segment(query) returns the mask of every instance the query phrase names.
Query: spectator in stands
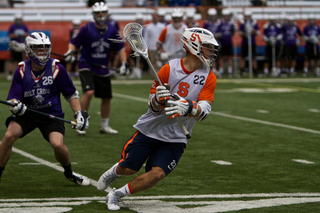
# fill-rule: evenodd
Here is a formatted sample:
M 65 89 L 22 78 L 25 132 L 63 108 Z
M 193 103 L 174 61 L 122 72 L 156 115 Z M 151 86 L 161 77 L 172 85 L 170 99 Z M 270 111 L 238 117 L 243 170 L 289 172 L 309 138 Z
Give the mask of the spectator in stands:
M 252 63 L 253 73 L 256 77 L 258 73 L 257 67 L 256 54 L 256 41 L 255 37 L 259 35 L 260 31 L 257 22 L 253 19 L 252 18 L 252 12 L 249 10 L 245 10 L 244 13 L 244 19 L 240 25 L 239 32 L 239 36 L 243 37 L 242 38 L 241 47 L 241 54 L 240 71 L 239 76 L 242 76 L 245 67 L 246 61 L 247 56 L 248 58 L 249 48 L 249 44 L 248 39 L 250 39 L 251 43 L 251 48 L 252 58 L 247 60 L 252 60 Z
M 269 73 L 269 69 L 270 63 L 272 66 L 272 74 L 273 76 L 277 76 L 281 71 L 280 66 L 280 48 L 282 37 L 281 25 L 276 22 L 277 18 L 275 14 L 270 14 L 269 16 L 269 20 L 263 27 L 263 38 L 266 43 L 265 61 L 264 66 L 264 76 L 267 76 Z M 272 63 L 275 62 L 275 64 Z
M 218 76 L 222 76 L 222 75 L 224 71 L 224 63 L 225 59 L 227 59 L 228 67 L 228 74 L 231 79 L 233 71 L 232 68 L 232 62 L 233 52 L 232 37 L 234 34 L 236 30 L 236 26 L 235 24 L 230 18 L 231 13 L 229 9 L 223 9 L 222 12 L 222 17 L 220 25 L 218 27 L 217 32 L 215 36 L 219 41 L 220 46 L 221 44 L 219 55 L 219 69 Z
M 194 20 L 195 13 L 192 11 L 188 11 L 187 13 L 186 22 L 186 26 L 187 24 L 188 28 L 199 27 L 199 23 L 198 22 Z
M 203 28 L 209 30 L 214 36 L 217 32 L 219 24 L 220 26 L 221 21 L 216 17 L 217 13 L 216 9 L 214 8 L 209 8 L 207 12 L 207 18 L 204 23 Z M 214 62 L 212 69 L 214 73 L 218 74 L 216 70 L 216 62 Z M 219 42 L 219 40 L 217 37 L 217 41 Z
M 166 26 L 170 23 L 169 22 L 165 20 L 165 18 L 166 12 L 163 10 L 159 9 L 157 13 L 158 17 L 158 21 Z
M 10 40 L 19 44 L 24 44 L 25 40 L 25 39 L 28 35 L 29 31 L 27 26 L 23 23 L 23 18 L 21 13 L 16 13 L 14 19 L 14 23 L 9 27 L 8 34 Z M 22 47 L 21 50 L 17 49 L 10 48 L 10 55 L 9 68 L 9 72 L 7 78 L 7 80 L 11 81 L 13 77 L 13 73 L 15 69 L 16 69 L 19 62 L 24 60 L 25 58 L 25 51 Z
M 66 67 L 66 69 L 70 77 L 76 77 L 76 79 L 79 75 L 76 61 L 72 61 L 74 62 L 67 62 Z M 81 21 L 80 19 L 75 19 L 72 21 L 73 27 L 70 29 L 69 34 L 69 41 L 75 37 L 79 32 Z M 79 50 L 77 49 L 75 53 L 74 53 L 77 59 L 78 58 Z
M 304 77 L 306 77 L 308 73 L 309 62 L 311 62 L 311 65 L 313 68 L 315 75 L 318 76 L 320 75 L 320 71 L 318 65 L 318 58 L 319 60 L 318 53 L 318 46 L 320 35 L 320 29 L 318 25 L 315 22 L 316 19 L 314 14 L 312 13 L 308 15 L 309 25 L 304 26 L 303 35 L 304 39 L 306 43 L 305 48 L 305 54 L 304 73 L 303 72 Z
M 150 60 L 156 71 L 158 71 L 160 68 L 157 63 L 157 54 L 158 50 L 156 46 L 159 37 L 162 31 L 165 27 L 165 25 L 159 21 L 158 16 L 159 10 L 157 14 L 157 12 L 154 12 L 152 15 L 152 22 L 148 24 L 145 28 L 144 33 L 144 39 L 148 47 L 149 56 Z
M 162 31 L 158 39 L 157 46 L 159 56 L 161 64 L 163 65 L 169 61 L 170 60 L 177 58 L 181 58 L 185 56 L 185 52 L 182 45 L 180 41 L 180 39 L 183 33 L 187 27 L 183 22 L 183 11 L 179 8 L 175 8 L 172 13 L 171 15 L 172 19 L 172 23 L 166 26 Z
M 283 51 L 284 57 L 284 70 L 285 74 L 288 74 L 288 71 L 293 77 L 295 74 L 296 60 L 298 52 L 298 44 L 300 44 L 302 35 L 301 31 L 297 25 L 296 25 L 294 16 L 292 14 L 287 16 L 287 23 L 283 25 L 282 29 L 284 45 L 284 53 Z

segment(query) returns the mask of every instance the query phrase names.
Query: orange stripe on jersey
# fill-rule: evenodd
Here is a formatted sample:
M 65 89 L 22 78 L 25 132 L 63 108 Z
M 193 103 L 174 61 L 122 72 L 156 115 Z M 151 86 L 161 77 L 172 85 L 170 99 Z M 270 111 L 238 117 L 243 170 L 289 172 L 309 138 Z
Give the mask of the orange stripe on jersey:
M 158 41 L 162 42 L 163 43 L 165 41 L 167 32 L 167 27 L 165 27 L 162 31 L 158 39 Z
M 205 100 L 214 101 L 214 93 L 216 85 L 216 81 L 217 81 L 215 74 L 210 70 L 210 72 L 208 76 L 204 86 L 201 91 L 199 95 L 198 101 Z
M 128 142 L 127 140 L 127 142 L 123 148 L 122 152 L 121 156 L 122 154 L 122 159 L 117 163 L 120 163 L 125 160 L 126 156 L 126 155 L 125 151 L 128 146 L 134 139 L 139 132 L 138 130 Z
M 168 62 L 167 64 L 166 64 L 159 70 L 158 74 L 157 74 L 159 78 L 162 83 L 162 84 L 167 83 L 168 83 L 169 79 L 170 71 L 170 67 Z M 156 87 L 160 85 L 158 84 L 157 80 L 154 80 L 153 84 L 152 84 L 150 92 L 151 94 L 155 94 L 156 92 Z

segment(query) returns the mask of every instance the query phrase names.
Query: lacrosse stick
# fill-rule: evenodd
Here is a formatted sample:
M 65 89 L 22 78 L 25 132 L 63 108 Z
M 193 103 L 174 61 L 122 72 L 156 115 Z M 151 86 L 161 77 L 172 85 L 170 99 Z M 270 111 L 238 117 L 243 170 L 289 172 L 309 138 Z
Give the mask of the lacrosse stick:
M 95 63 L 82 60 L 78 59 L 74 60 L 77 61 L 81 62 L 86 63 L 95 67 L 98 67 L 99 68 L 112 70 L 118 73 L 119 73 L 119 70 L 115 68 L 104 66 L 106 65 L 103 65 Z M 65 56 L 64 55 L 52 52 L 51 53 L 51 54 L 57 56 L 65 58 L 67 57 Z
M 27 109 L 28 111 L 43 115 L 43 116 L 53 119 L 59 120 L 72 125 L 72 126 L 76 126 L 76 122 L 67 120 L 63 118 L 52 115 L 45 113 L 35 110 L 28 108 Z M 6 101 L 0 100 L 0 103 L 10 106 L 14 107 L 15 105 Z
M 125 26 L 125 27 L 123 31 L 123 40 L 111 39 L 114 42 L 124 42 L 128 41 L 132 50 L 133 50 L 135 55 L 137 56 L 139 55 L 143 57 L 151 68 L 155 76 L 156 80 L 160 86 L 164 86 L 163 85 L 156 72 L 148 56 L 148 47 L 142 37 L 142 31 L 143 27 L 140 24 L 136 23 L 130 23 Z M 188 131 L 180 119 L 180 118 L 176 117 L 178 122 L 179 123 L 187 138 L 188 139 L 192 138 L 191 137 Z

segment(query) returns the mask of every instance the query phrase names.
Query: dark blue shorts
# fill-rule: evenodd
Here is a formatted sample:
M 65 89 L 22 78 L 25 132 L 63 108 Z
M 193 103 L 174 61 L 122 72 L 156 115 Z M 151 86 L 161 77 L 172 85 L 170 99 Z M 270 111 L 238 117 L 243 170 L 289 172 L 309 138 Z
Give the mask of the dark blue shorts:
M 173 171 L 177 164 L 186 147 L 186 143 L 176 143 L 164 142 L 148 137 L 141 133 L 142 132 L 137 131 L 125 144 L 122 151 L 121 158 L 119 162 L 120 165 L 135 171 L 139 171 L 142 166 L 146 162 L 145 172 L 147 172 L 151 170 L 153 166 L 160 166 L 165 172 L 167 176 L 171 171 Z

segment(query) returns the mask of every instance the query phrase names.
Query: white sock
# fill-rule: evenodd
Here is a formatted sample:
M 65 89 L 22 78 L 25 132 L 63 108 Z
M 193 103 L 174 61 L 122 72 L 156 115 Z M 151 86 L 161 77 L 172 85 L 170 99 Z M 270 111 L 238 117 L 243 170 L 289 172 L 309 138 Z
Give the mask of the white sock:
M 230 65 L 228 68 L 228 74 L 232 74 L 233 70 L 232 72 L 232 67 Z
M 270 73 L 269 72 L 268 68 L 264 68 L 264 73 L 266 74 Z
M 106 118 L 101 118 L 101 127 L 108 126 L 109 120 L 109 118 L 104 119 Z
M 294 67 L 291 67 L 290 72 L 290 73 L 294 73 L 295 71 Z
M 280 74 L 281 73 L 281 69 L 279 68 L 277 68 L 277 73 Z
M 306 67 L 304 67 L 304 72 L 307 73 L 308 73 L 308 68 Z
M 115 191 L 118 192 L 119 192 L 123 195 L 122 197 L 133 194 L 133 193 L 130 186 L 130 181 L 129 183 L 120 188 Z M 116 193 L 118 194 L 120 193 Z

